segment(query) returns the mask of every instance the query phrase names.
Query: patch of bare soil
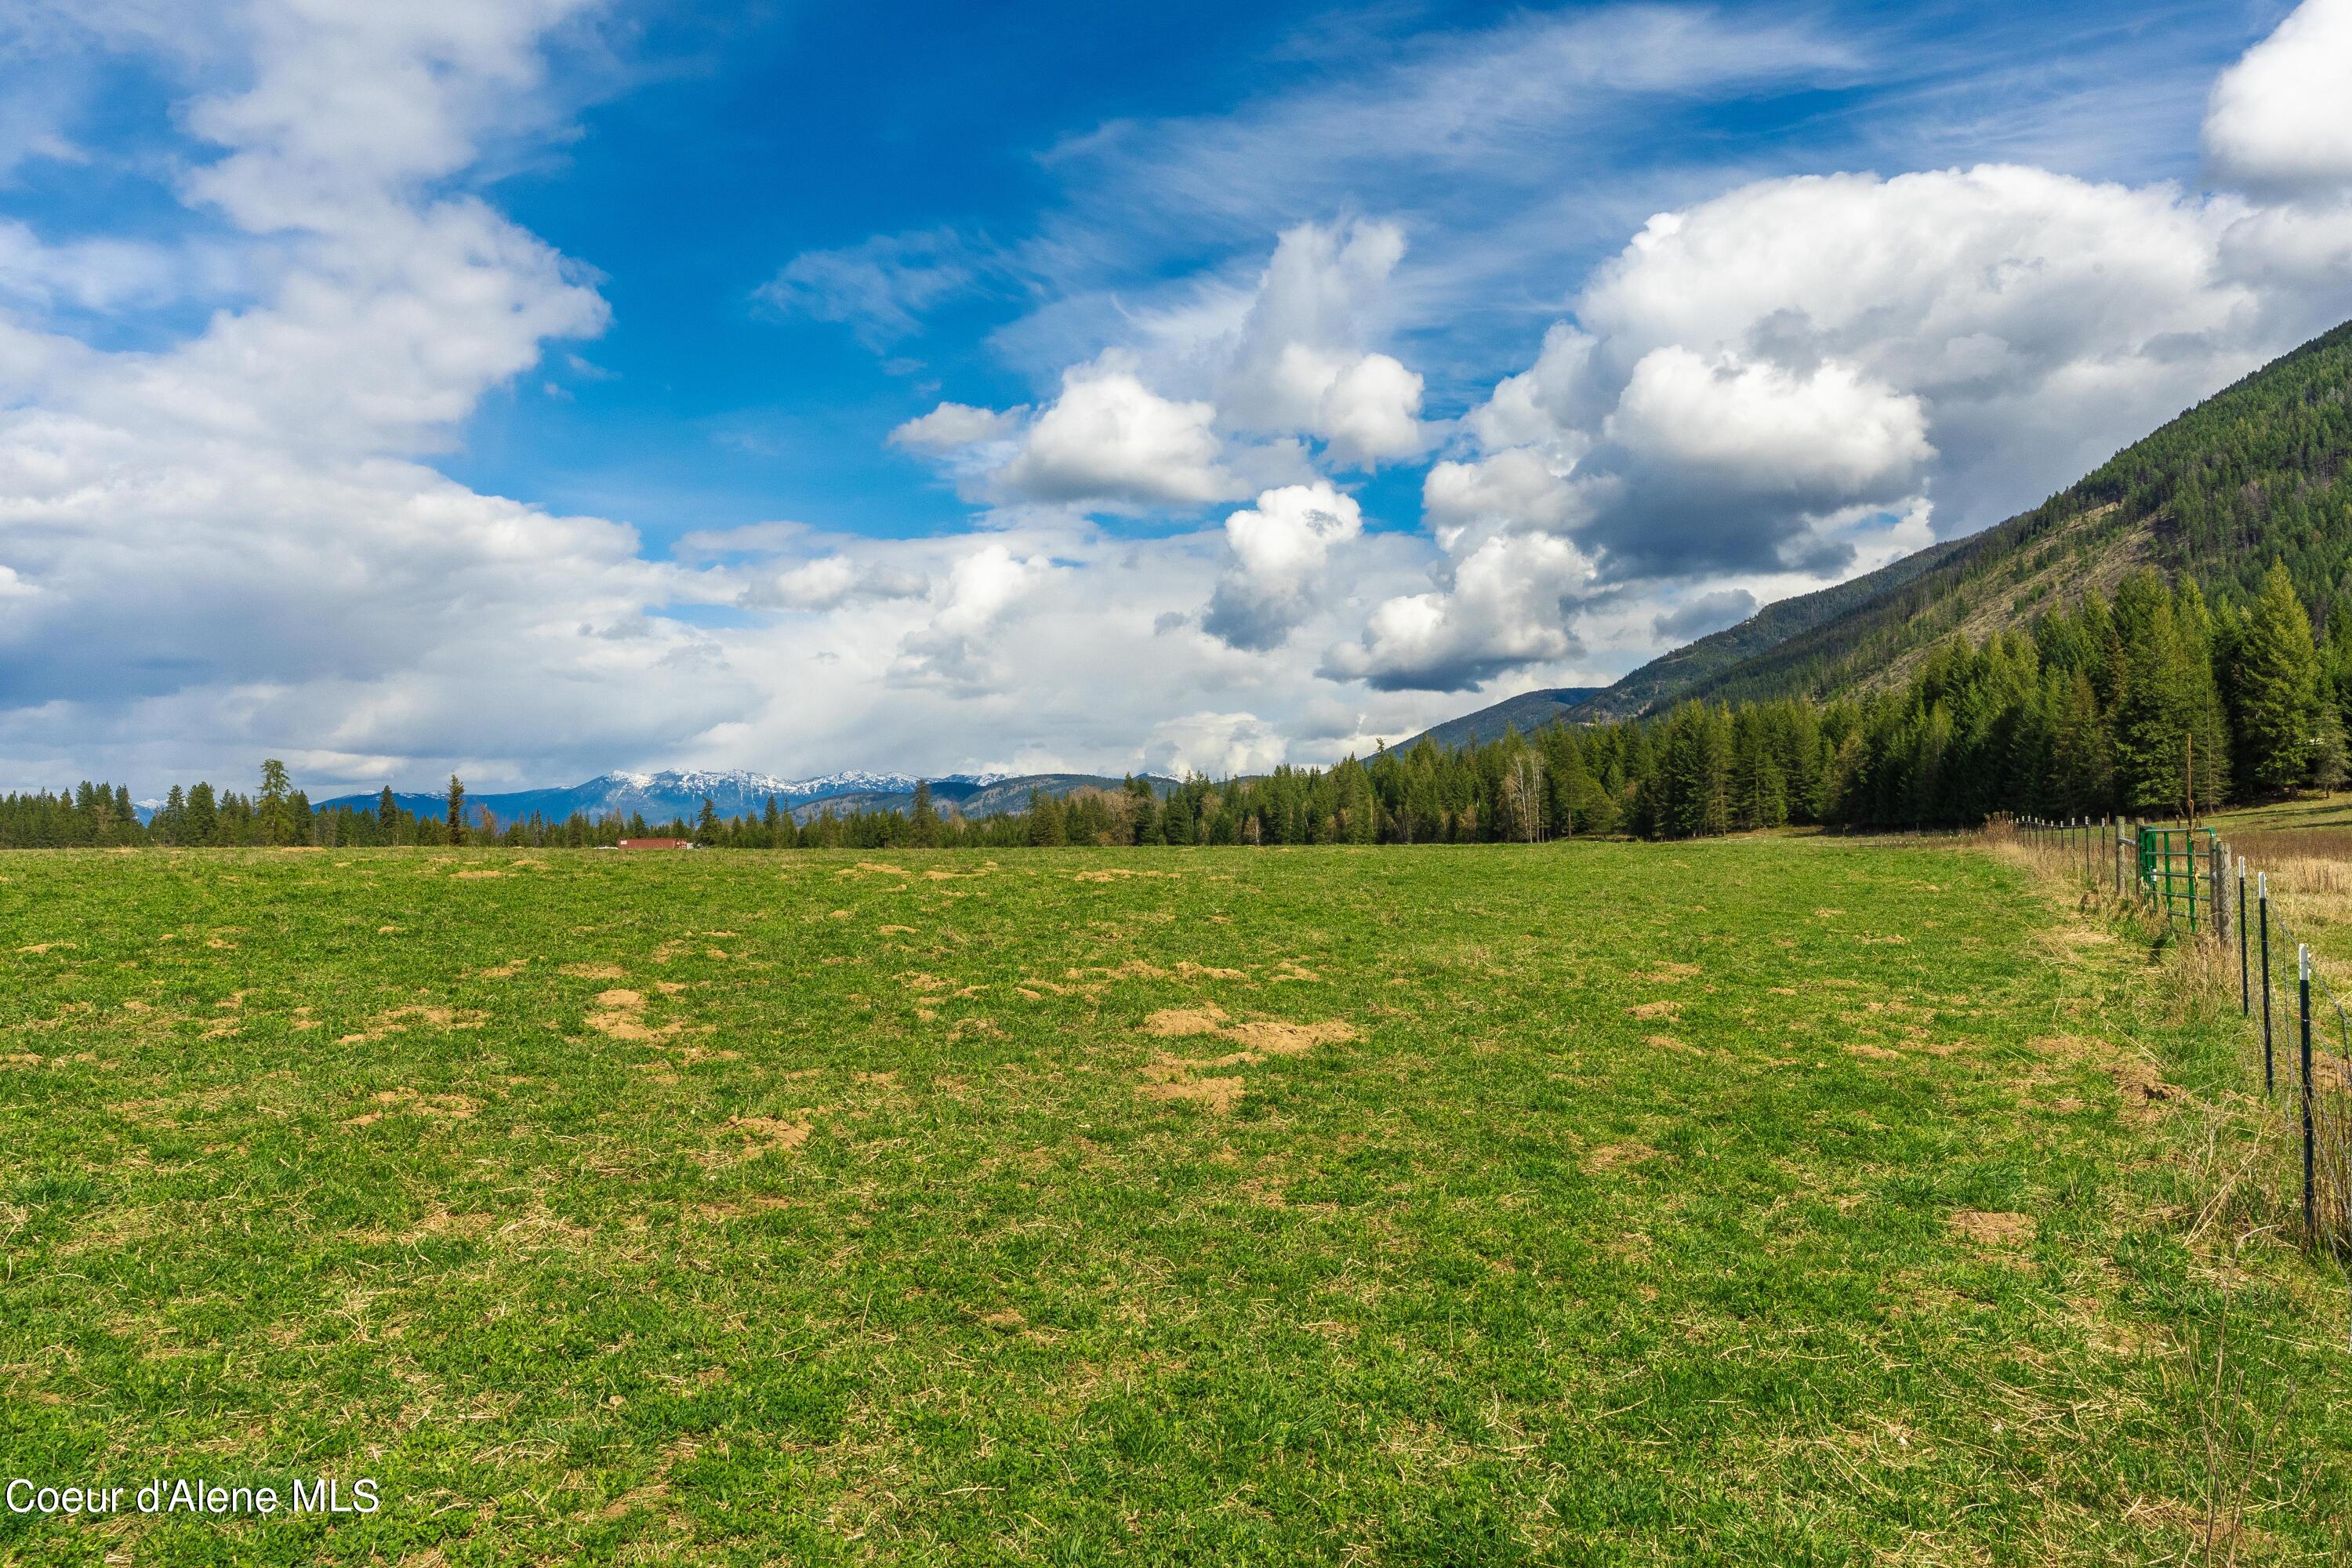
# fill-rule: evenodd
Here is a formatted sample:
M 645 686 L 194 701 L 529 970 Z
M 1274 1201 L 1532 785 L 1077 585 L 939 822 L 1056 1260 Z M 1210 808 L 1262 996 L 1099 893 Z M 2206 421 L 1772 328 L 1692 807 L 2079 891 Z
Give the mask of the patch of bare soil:
M 1201 978 L 1232 980 L 1246 979 L 1246 972 L 1239 969 L 1211 966 L 1185 961 L 1175 965 L 1178 977 L 1188 979 Z
M 1321 1043 L 1346 1043 L 1360 1037 L 1357 1030 L 1343 1020 L 1325 1020 L 1307 1024 L 1294 1024 L 1273 1021 L 1254 1021 L 1234 1025 L 1221 1031 L 1225 1037 L 1263 1056 L 1275 1057 L 1304 1054 Z
M 1071 880 L 1085 883 L 1108 883 L 1131 878 L 1181 879 L 1181 872 L 1156 869 L 1142 870 L 1120 868 L 1110 868 L 1076 872 L 1073 874 Z
M 1641 981 L 1656 984 L 1673 984 L 1696 976 L 1702 973 L 1700 965 L 1673 962 L 1662 962 L 1654 969 L 1635 977 Z
M 1145 1100 L 1197 1104 L 1215 1115 L 1230 1115 L 1241 1102 L 1245 1091 L 1244 1080 L 1238 1077 L 1181 1078 L 1148 1079 L 1138 1090 Z
M 1071 968 L 1065 970 L 1066 978 L 1076 980 L 1090 975 L 1100 975 L 1114 979 L 1163 979 L 1171 977 L 1171 971 L 1139 959 L 1130 959 L 1116 966 L 1108 967 Z
M 452 875 L 453 879 L 488 879 L 503 878 L 507 873 L 499 869 L 470 869 L 456 871 Z
M 504 979 L 516 977 L 532 961 L 528 958 L 519 958 L 476 972 L 476 978 L 491 979 Z
M 745 1142 L 741 1159 L 749 1160 L 772 1152 L 796 1150 L 804 1144 L 813 1131 L 813 1124 L 805 1120 L 790 1120 L 770 1117 L 731 1117 L 719 1129 L 721 1134 L 740 1134 Z
M 1145 1032 L 1159 1037 L 1175 1037 L 1221 1032 L 1226 1015 L 1213 1004 L 1195 1008 L 1164 1009 L 1152 1014 L 1144 1024 Z
M 580 963 L 562 966 L 560 972 L 570 977 L 595 980 L 614 980 L 625 978 L 626 971 L 617 964 Z
M 1644 1142 L 1629 1141 L 1598 1147 L 1590 1152 L 1585 1163 L 1589 1170 L 1599 1173 L 1638 1165 L 1657 1157 L 1658 1151 Z
M 2182 1091 L 2165 1081 L 2154 1065 L 2142 1058 L 2127 1058 L 2103 1064 L 2103 1069 L 2116 1086 L 2126 1115 L 2147 1119 L 2163 1115 L 2163 1107 L 2179 1097 Z
M 1901 1052 L 1864 1042 L 1848 1044 L 1845 1048 L 1850 1054 L 1868 1059 L 1894 1061 L 1904 1059 Z
M 1948 1219 L 1952 1228 L 1969 1240 L 1983 1245 L 2004 1246 L 2023 1246 L 2031 1243 L 2038 1235 L 2038 1222 L 2031 1215 L 2011 1212 L 1991 1212 L 1965 1209 L 1955 1212 Z
M 584 1018 L 585 1026 L 612 1038 L 636 1041 L 664 1040 L 680 1032 L 683 1026 L 673 1022 L 654 1029 L 644 1023 L 642 1014 L 646 1000 L 640 992 L 625 989 L 613 989 L 599 994 L 595 1000 L 598 1008 Z
M 484 1026 L 488 1016 L 478 1010 L 459 1010 L 444 1005 L 413 1005 L 386 1012 L 373 1019 L 366 1030 L 341 1037 L 339 1044 L 369 1042 L 418 1026 L 450 1031 L 476 1029 Z
M 380 1109 L 346 1119 L 344 1126 L 371 1126 L 389 1114 L 413 1114 L 425 1117 L 467 1120 L 477 1114 L 478 1105 L 468 1097 L 453 1094 L 425 1096 L 412 1089 L 401 1088 L 379 1091 L 373 1099 Z
M 1678 1016 L 1679 1005 L 1673 1000 L 1658 1000 L 1629 1007 L 1626 1011 L 1633 1018 L 1645 1020 L 1661 1018 L 1671 1019 Z

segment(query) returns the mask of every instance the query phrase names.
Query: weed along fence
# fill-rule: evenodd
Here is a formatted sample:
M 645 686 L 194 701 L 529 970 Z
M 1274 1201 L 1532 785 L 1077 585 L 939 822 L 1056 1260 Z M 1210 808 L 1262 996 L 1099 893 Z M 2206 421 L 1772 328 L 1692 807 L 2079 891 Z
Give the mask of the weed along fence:
M 2273 897 L 2267 874 L 2235 856 L 2212 829 L 2103 819 L 2063 822 L 2016 817 L 2012 827 L 2033 847 L 2058 858 L 2093 886 L 2142 907 L 2152 919 L 2188 940 L 2215 944 L 2226 958 L 2234 947 L 2234 979 L 2242 1015 L 2261 1043 L 2264 1093 L 2276 1104 L 2300 1152 L 2303 1223 L 2307 1242 L 2352 1253 L 2352 1021 L 2314 962 L 2310 945 L 2297 939 Z

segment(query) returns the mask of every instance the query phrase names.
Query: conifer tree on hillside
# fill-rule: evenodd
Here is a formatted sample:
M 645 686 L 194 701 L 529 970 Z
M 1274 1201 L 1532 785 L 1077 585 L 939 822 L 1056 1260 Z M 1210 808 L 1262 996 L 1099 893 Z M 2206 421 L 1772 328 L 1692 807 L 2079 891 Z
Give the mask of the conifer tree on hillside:
M 1068 843 L 1066 818 L 1060 801 L 1040 790 L 1033 789 L 1030 797 L 1030 822 L 1029 841 L 1033 846 L 1055 847 Z
M 400 810 L 392 787 L 387 784 L 381 792 L 377 805 L 378 826 L 385 835 L 388 841 L 396 826 Z
M 2184 773 L 2192 770 L 2196 810 L 2217 810 L 2231 794 L 2231 752 L 2227 718 L 2216 670 L 2216 636 L 2214 619 L 2201 592 L 2193 580 L 2182 583 L 2177 600 L 2177 612 L 2181 628 L 2189 699 L 2188 722 L 2193 745 L 2184 752 Z
M 466 842 L 467 827 L 464 816 L 465 790 L 460 779 L 453 772 L 448 784 L 446 798 L 446 827 L 449 842 L 453 845 L 462 845 Z
M 705 847 L 715 845 L 720 837 L 720 826 L 712 798 L 707 795 L 701 799 L 696 820 L 693 837 L 698 845 Z
M 2320 662 L 2309 619 L 2283 563 L 2274 561 L 2236 637 L 2231 669 L 2238 761 L 2250 793 L 2279 795 L 2305 784 L 2310 774 L 2321 716 Z
M 2120 651 L 2116 700 L 2115 744 L 2117 795 L 2125 811 L 2142 816 L 2166 816 L 2179 812 L 2186 803 L 2185 782 L 2194 699 L 2192 679 L 2171 595 L 2153 572 L 2145 570 L 2125 580 L 2116 599 L 2114 636 Z
M 919 847 L 933 847 L 939 844 L 940 834 L 940 819 L 933 804 L 932 793 L 928 781 L 919 780 L 915 789 L 908 825 L 909 843 Z
M 208 845 L 217 841 L 218 823 L 215 794 L 209 783 L 201 781 L 189 791 L 186 803 L 184 843 L 192 845 Z
M 271 845 L 284 845 L 293 842 L 293 827 L 289 801 L 289 779 L 285 764 L 279 759 L 270 758 L 264 761 L 261 771 L 261 783 L 257 804 L 259 826 L 263 842 Z

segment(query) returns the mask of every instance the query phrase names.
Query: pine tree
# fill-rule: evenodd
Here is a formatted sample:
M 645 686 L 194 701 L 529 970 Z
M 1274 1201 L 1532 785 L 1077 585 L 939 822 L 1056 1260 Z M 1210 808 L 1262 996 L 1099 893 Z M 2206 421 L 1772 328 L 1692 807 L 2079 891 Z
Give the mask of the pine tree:
M 191 845 L 209 845 L 219 842 L 219 822 L 215 791 L 208 783 L 201 781 L 189 791 L 186 803 L 184 843 Z
M 258 804 L 261 834 L 264 842 L 272 845 L 284 845 L 293 842 L 294 837 L 289 797 L 289 784 L 288 771 L 281 760 L 271 758 L 263 762 Z
M 2238 638 L 2231 675 L 2238 761 L 2242 780 L 2251 792 L 2279 795 L 2304 784 L 2312 768 L 2312 752 L 2320 722 L 2319 658 L 2309 621 L 2284 563 L 2274 559 Z
M 934 805 L 931 789 L 928 781 L 918 781 L 914 795 L 908 826 L 908 842 L 916 847 L 933 847 L 939 844 L 940 837 L 940 824 Z
M 707 795 L 702 798 L 696 820 L 693 837 L 696 843 L 703 847 L 709 847 L 717 843 L 720 836 L 720 826 L 712 798 Z
M 464 816 L 465 790 L 460 779 L 453 772 L 448 784 L 446 800 L 446 827 L 449 842 L 453 845 L 462 845 L 466 842 L 467 827 Z

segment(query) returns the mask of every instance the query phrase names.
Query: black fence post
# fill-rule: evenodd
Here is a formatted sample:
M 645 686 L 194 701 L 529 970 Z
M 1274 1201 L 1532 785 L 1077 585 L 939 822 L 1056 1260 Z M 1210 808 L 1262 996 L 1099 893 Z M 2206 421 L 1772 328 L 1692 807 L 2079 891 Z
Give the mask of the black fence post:
M 2301 1119 L 2303 1142 L 2304 1216 L 2307 1242 L 2316 1244 L 2315 1157 L 2315 1127 L 2310 1010 L 2311 977 L 2310 950 L 2305 943 L 2299 946 Z
M 2261 973 L 2263 984 L 2263 1026 L 2265 1094 L 2274 1093 L 2274 1077 L 2270 963 L 2268 937 L 2268 903 L 2266 873 L 2257 873 L 2257 900 L 2260 929 Z
M 2251 999 L 2249 943 L 2246 919 L 2245 864 L 2242 856 L 2237 858 L 2237 925 L 2241 948 L 2242 1017 L 2250 1015 Z

